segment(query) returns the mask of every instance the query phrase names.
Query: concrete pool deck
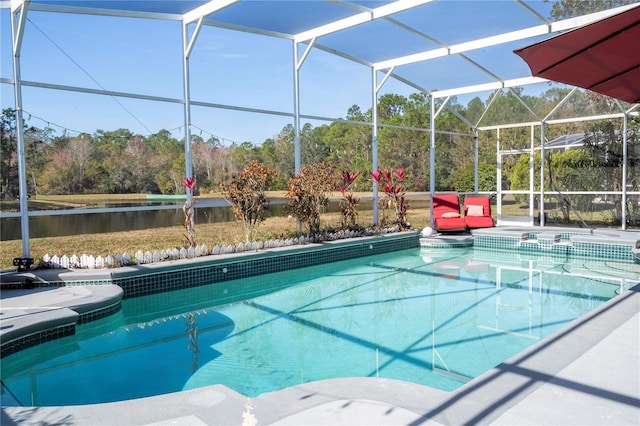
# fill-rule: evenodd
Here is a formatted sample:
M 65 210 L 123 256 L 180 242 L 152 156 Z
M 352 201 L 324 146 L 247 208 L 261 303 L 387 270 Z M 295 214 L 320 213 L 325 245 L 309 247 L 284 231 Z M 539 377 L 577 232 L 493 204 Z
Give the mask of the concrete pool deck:
M 607 302 L 563 329 L 452 392 L 446 392 L 407 382 L 372 378 L 346 378 L 307 383 L 252 398 L 247 398 L 226 387 L 219 385 L 147 398 L 95 405 L 52 407 L 1 407 L 0 420 L 1 425 L 62 424 L 95 425 L 343 425 L 494 424 L 498 425 L 561 424 L 612 424 L 640 425 L 640 285 L 636 285 L 632 290 Z

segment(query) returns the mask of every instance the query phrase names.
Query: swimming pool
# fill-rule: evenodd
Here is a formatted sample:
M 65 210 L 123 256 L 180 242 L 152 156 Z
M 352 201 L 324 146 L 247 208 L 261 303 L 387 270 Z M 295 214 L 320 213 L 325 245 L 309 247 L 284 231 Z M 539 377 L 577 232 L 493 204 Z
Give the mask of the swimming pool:
M 631 262 L 548 255 L 540 256 L 503 251 L 466 248 L 462 249 L 414 249 L 315 266 L 125 300 L 121 311 L 112 317 L 79 326 L 76 335 L 27 349 L 2 359 L 2 379 L 6 387 L 1 404 L 44 405 L 85 404 L 130 399 L 221 383 L 249 397 L 298 384 L 327 378 L 361 376 L 401 379 L 445 390 L 453 390 L 640 281 L 640 265 Z

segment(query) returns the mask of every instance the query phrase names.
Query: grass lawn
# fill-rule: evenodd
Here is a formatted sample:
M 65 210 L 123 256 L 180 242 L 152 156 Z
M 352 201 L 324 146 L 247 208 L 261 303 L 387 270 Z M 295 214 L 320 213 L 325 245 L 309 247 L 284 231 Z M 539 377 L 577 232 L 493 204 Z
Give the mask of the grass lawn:
M 182 247 L 184 230 L 180 224 L 170 227 L 122 232 L 91 234 L 58 237 L 34 238 L 30 240 L 30 252 L 36 263 L 46 254 L 69 255 L 83 255 L 104 256 L 127 252 L 133 255 L 137 251 L 155 251 Z M 205 244 L 210 248 L 216 245 L 225 245 L 244 242 L 244 231 L 241 221 L 206 224 L 196 224 L 196 243 Z M 41 196 L 36 199 L 31 199 L 30 203 L 40 203 L 54 209 L 84 207 L 102 204 L 112 201 L 133 201 L 146 199 L 146 194 L 133 194 L 124 196 L 102 195 Z M 256 239 L 264 241 L 272 239 L 298 236 L 295 220 L 284 217 L 273 217 L 264 221 L 258 228 Z M 22 256 L 22 240 L 0 241 L 0 270 L 13 269 L 12 258 Z M 429 225 L 429 208 L 411 208 L 411 198 L 409 198 L 408 218 L 414 229 L 421 229 Z M 503 202 L 503 215 L 526 216 L 529 208 L 508 200 Z M 339 226 L 341 217 L 339 213 L 327 213 L 322 216 L 321 223 L 324 228 L 335 228 Z M 358 224 L 365 226 L 371 225 L 373 220 L 371 211 L 364 210 L 359 212 Z M 284 198 L 284 191 L 269 193 L 269 198 Z M 410 194 L 409 197 L 428 198 L 425 194 Z M 208 194 L 198 198 L 214 198 L 220 194 Z M 359 197 L 371 196 L 371 193 L 358 193 Z M 333 193 L 333 197 L 340 198 L 341 193 Z M 558 214 L 553 210 L 549 210 L 549 215 Z M 6 207 L 6 201 L 1 207 Z

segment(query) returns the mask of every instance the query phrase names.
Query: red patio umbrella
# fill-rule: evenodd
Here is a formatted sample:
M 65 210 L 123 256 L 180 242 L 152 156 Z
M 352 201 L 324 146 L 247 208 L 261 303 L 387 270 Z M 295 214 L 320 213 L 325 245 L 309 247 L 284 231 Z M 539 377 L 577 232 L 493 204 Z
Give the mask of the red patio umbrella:
M 640 103 L 640 5 L 609 17 L 514 51 L 527 62 L 534 76 L 568 84 L 586 89 L 631 103 Z

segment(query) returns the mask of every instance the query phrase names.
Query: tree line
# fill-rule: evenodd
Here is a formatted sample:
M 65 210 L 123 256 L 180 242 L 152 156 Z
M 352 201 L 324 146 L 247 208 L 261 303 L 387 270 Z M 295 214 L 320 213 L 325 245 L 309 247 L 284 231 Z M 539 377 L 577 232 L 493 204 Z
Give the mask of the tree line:
M 47 194 L 134 193 L 177 194 L 184 192 L 185 155 L 184 140 L 176 139 L 166 129 L 146 137 L 123 129 L 80 134 L 76 136 L 55 135 L 52 129 L 25 125 L 24 135 L 29 195 Z M 469 127 L 460 117 L 471 123 L 508 123 L 532 121 L 531 111 L 548 111 L 569 93 L 569 89 L 551 88 L 537 97 L 525 95 L 522 89 L 516 88 L 499 94 L 496 100 L 474 98 L 465 106 L 451 100 L 436 118 L 436 190 L 467 192 L 474 190 L 474 139 Z M 403 168 L 406 173 L 405 188 L 409 191 L 429 191 L 430 134 L 427 130 L 430 116 L 430 102 L 426 94 L 417 93 L 406 97 L 395 94 L 386 94 L 380 97 L 377 107 L 379 120 L 378 147 L 379 168 L 392 170 Z M 288 124 L 274 137 L 257 144 L 246 142 L 225 146 L 215 137 L 204 140 L 201 136 L 192 136 L 192 164 L 198 194 L 216 190 L 220 184 L 229 184 L 249 162 L 256 160 L 278 172 L 270 189 L 284 191 L 288 179 L 294 176 L 294 127 Z M 564 190 L 593 190 L 596 183 L 609 182 L 607 190 L 617 190 L 622 157 L 622 119 L 603 122 L 572 123 L 551 126 L 546 130 L 547 139 L 570 133 L 583 132 L 592 136 L 585 139 L 585 149 L 545 154 L 554 178 L 554 169 L 557 176 L 552 185 Z M 345 120 L 314 127 L 307 122 L 300 130 L 301 161 L 303 165 L 324 162 L 330 164 L 338 171 L 370 173 L 372 166 L 372 137 L 371 122 L 371 109 L 363 111 L 356 104 L 347 111 Z M 15 111 L 4 109 L 1 124 L 1 199 L 15 199 L 18 195 L 18 182 Z M 480 191 L 496 190 L 496 131 L 484 131 L 479 134 Z M 605 98 L 579 92 L 563 103 L 559 114 L 567 116 L 606 114 L 615 110 L 615 105 Z M 502 158 L 503 189 L 528 189 L 528 153 Z M 502 149 L 528 150 L 531 142 L 530 127 L 501 130 L 500 141 Z M 637 182 L 636 166 L 638 117 L 629 126 L 631 183 Z M 363 179 L 356 183 L 355 191 L 371 190 L 371 180 Z M 594 180 L 594 170 L 608 170 L 609 176 Z

